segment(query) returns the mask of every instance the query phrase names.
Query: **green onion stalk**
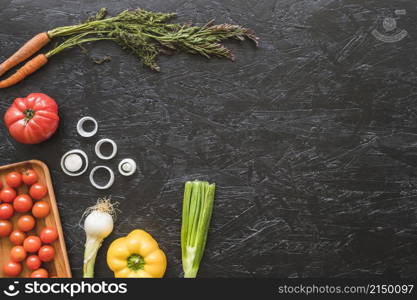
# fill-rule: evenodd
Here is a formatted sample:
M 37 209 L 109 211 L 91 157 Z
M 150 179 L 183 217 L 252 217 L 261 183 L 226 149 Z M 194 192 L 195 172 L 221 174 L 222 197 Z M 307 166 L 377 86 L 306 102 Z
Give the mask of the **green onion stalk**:
M 212 213 L 215 193 L 215 184 L 210 184 L 204 181 L 190 181 L 185 184 L 183 203 L 181 238 L 182 258 L 182 262 L 184 274 L 184 278 L 196 278 L 204 252 Z

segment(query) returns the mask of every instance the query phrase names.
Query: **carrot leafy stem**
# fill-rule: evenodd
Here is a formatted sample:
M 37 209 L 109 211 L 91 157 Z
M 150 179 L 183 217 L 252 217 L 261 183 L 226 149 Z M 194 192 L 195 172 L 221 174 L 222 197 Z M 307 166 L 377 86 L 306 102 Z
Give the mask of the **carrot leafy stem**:
M 225 24 L 213 25 L 212 21 L 203 26 L 196 26 L 188 24 L 168 23 L 176 15 L 172 13 L 162 13 L 147 11 L 142 9 L 126 10 L 113 17 L 107 17 L 107 11 L 104 7 L 94 16 L 89 18 L 86 22 L 78 25 L 59 27 L 48 32 L 49 38 L 60 37 L 70 37 L 47 54 L 47 57 L 54 55 L 68 48 L 85 43 L 101 40 L 112 40 L 124 49 L 134 54 L 147 66 L 154 70 L 160 69 L 156 61 L 159 55 L 178 50 L 193 54 L 198 54 L 208 58 L 217 57 L 234 60 L 234 56 L 231 50 L 220 43 L 228 39 L 244 40 L 248 39 L 254 41 L 258 46 L 258 38 L 253 31 L 238 25 Z

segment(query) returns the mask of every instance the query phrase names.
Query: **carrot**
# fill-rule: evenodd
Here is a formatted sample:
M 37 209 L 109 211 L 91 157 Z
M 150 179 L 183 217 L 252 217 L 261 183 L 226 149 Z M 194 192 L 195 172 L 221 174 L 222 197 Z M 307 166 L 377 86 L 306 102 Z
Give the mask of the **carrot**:
M 31 56 L 37 52 L 43 47 L 50 42 L 50 38 L 47 32 L 43 32 L 36 35 L 22 46 L 21 48 L 10 57 L 2 63 L 0 65 L 0 76 L 15 66 L 27 59 Z
M 9 87 L 18 83 L 31 74 L 39 69 L 48 62 L 48 57 L 44 54 L 40 54 L 30 60 L 7 79 L 0 81 L 0 88 L 5 88 Z

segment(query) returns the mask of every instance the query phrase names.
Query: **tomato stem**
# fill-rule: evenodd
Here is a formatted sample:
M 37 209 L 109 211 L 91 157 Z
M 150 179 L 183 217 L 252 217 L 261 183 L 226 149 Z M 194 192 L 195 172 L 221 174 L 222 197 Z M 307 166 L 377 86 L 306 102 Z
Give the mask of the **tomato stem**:
M 32 109 L 27 109 L 24 111 L 25 117 L 25 119 L 24 120 L 26 125 L 34 116 L 35 114 L 35 111 Z

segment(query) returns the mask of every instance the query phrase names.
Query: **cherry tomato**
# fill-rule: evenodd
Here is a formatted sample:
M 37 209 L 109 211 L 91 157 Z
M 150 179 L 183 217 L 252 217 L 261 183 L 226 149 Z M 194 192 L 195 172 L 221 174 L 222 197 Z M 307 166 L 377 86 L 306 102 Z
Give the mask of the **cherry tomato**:
M 46 227 L 42 229 L 39 236 L 40 236 L 41 241 L 46 244 L 49 244 L 55 241 L 58 237 L 58 233 L 56 229 L 52 227 Z
M 33 184 L 30 188 L 29 193 L 32 198 L 38 200 L 42 199 L 47 193 L 47 189 L 44 185 L 37 183 L 35 184 Z
M 19 230 L 15 230 L 10 234 L 9 238 L 12 243 L 16 245 L 22 245 L 24 241 L 26 238 L 26 234 L 23 232 Z
M 41 247 L 38 252 L 38 255 L 41 261 L 46 262 L 52 261 L 55 255 L 55 251 L 53 247 L 49 245 L 45 245 Z
M 29 195 L 25 194 L 21 194 L 15 198 L 13 202 L 13 206 L 15 211 L 21 213 L 25 213 L 31 210 L 32 206 L 33 206 L 33 202 Z
M 29 170 L 24 171 L 22 177 L 23 182 L 27 185 L 32 185 L 38 181 L 38 174 L 33 169 L 29 169 Z
M 22 183 L 22 176 L 20 173 L 16 172 L 11 172 L 6 175 L 6 182 L 8 186 L 15 188 L 20 187 Z
M 0 220 L 0 237 L 5 237 L 9 236 L 9 235 L 12 231 L 13 230 L 13 226 L 11 222 L 7 220 Z
M 0 192 L 0 200 L 7 203 L 11 203 L 16 197 L 16 191 L 12 188 L 8 187 L 4 187 Z
M 43 268 L 40 268 L 36 270 L 31 273 L 31 278 L 48 278 L 48 274 L 47 270 Z
M 7 261 L 3 266 L 3 271 L 6 276 L 15 277 L 16 277 L 21 273 L 22 269 L 22 267 L 20 263 L 16 262 L 9 260 L 11 261 Z
M 12 206 L 8 203 L 2 203 L 4 204 L 0 204 L 0 219 L 4 220 L 12 217 L 14 213 L 14 210 Z
M 26 251 L 29 252 L 33 253 L 38 251 L 41 246 L 41 241 L 39 237 L 35 236 L 28 236 L 24 241 L 23 246 Z
M 33 229 L 35 225 L 35 219 L 30 215 L 24 215 L 20 217 L 19 218 L 17 221 L 17 225 L 18 229 L 25 232 L 29 231 Z
M 24 260 L 26 258 L 27 254 L 25 248 L 21 246 L 14 246 L 11 250 L 10 255 L 10 259 L 15 262 L 20 262 Z
M 26 265 L 30 270 L 34 270 L 38 269 L 41 265 L 41 261 L 37 255 L 30 255 L 26 260 Z
M 39 201 L 35 203 L 32 208 L 32 214 L 37 218 L 44 218 L 49 215 L 50 210 L 50 206 L 48 202 L 44 201 Z

